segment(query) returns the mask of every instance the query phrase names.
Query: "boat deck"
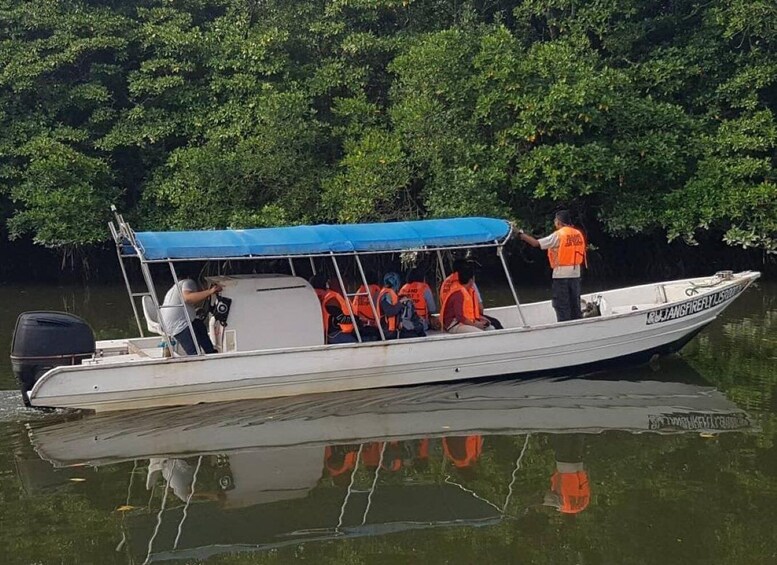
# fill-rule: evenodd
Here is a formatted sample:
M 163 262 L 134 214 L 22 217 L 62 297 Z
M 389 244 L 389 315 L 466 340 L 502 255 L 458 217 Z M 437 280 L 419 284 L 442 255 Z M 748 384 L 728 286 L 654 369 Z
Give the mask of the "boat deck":
M 684 300 L 708 289 L 715 282 L 713 277 L 702 278 L 651 284 L 584 294 L 581 300 L 598 305 L 599 309 L 598 317 L 606 318 L 649 309 L 660 305 Z M 94 365 L 164 358 L 163 336 L 151 336 L 147 337 L 97 341 L 97 353 L 94 359 L 88 360 L 83 364 Z M 551 300 L 522 304 L 519 310 L 515 305 L 486 308 L 485 313 L 500 320 L 506 329 L 515 328 L 544 326 L 557 323 Z M 440 337 L 448 334 L 440 330 L 427 330 L 427 337 Z M 183 352 L 174 352 L 175 357 L 183 356 Z M 266 349 L 277 349 L 277 347 L 270 347 Z

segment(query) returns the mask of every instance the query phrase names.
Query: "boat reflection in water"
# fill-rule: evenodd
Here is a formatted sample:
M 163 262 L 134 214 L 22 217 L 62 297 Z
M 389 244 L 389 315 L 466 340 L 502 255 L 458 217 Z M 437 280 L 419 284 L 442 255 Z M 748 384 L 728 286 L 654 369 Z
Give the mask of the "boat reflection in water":
M 676 359 L 670 372 L 673 382 L 657 381 L 648 369 L 628 373 L 646 380 L 617 380 L 617 375 L 603 374 L 587 379 L 546 379 L 426 386 L 218 404 L 94 415 L 32 429 L 29 436 L 38 454 L 56 466 L 105 465 L 134 460 L 124 522 L 126 546 L 133 560 L 202 559 L 224 552 L 258 551 L 319 540 L 378 535 L 443 526 L 485 526 L 522 516 L 531 509 L 577 515 L 594 505 L 598 494 L 585 457 L 589 434 L 614 431 L 659 434 L 700 433 L 704 435 L 750 429 L 749 417 L 715 389 L 688 381 L 690 369 Z M 510 453 L 499 460 L 489 449 Z M 540 486 L 527 495 L 526 481 Z

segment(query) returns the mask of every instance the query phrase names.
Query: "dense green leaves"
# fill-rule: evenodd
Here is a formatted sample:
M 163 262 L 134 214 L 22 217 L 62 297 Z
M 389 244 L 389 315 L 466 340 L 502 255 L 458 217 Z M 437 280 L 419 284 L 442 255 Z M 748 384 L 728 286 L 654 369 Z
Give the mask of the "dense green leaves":
M 10 230 L 17 233 L 28 231 L 34 233 L 38 241 L 46 244 L 63 246 L 73 243 L 93 243 L 104 239 L 104 227 L 108 220 L 110 204 L 116 199 L 116 191 L 112 185 L 111 171 L 104 160 L 88 156 L 78 151 L 67 143 L 54 139 L 42 137 L 32 140 L 21 149 L 21 153 L 30 159 L 23 180 L 11 190 L 12 199 L 22 208 L 9 222 Z
M 670 228 L 670 238 L 681 234 L 692 240 L 695 230 L 718 224 L 727 228 L 726 237 L 727 242 L 747 247 L 756 246 L 777 253 L 777 177 L 774 170 L 773 159 L 777 145 L 777 125 L 770 111 L 761 111 L 748 116 L 722 122 L 715 134 L 702 137 L 702 151 L 696 173 L 683 188 L 670 194 L 668 198 L 670 205 L 666 214 Z
M 11 237 L 27 234 L 50 247 L 94 243 L 107 237 L 103 227 L 109 204 L 117 204 L 142 228 L 192 228 L 483 214 L 506 216 L 539 229 L 555 205 L 569 206 L 614 236 L 651 232 L 692 242 L 706 231 L 724 234 L 729 244 L 776 251 L 777 9 L 769 0 L 596 1 L 548 0 L 455 4 L 433 0 L 325 1 L 185 0 L 26 2 L 3 0 L 0 11 L 0 210 Z

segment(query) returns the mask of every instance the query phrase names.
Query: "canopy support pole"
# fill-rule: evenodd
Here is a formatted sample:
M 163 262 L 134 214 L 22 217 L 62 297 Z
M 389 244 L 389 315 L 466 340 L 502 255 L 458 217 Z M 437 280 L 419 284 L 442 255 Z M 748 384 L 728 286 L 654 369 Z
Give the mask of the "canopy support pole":
M 296 272 L 292 257 L 289 257 L 288 260 L 292 276 L 296 276 Z
M 513 296 L 519 317 L 520 322 L 522 327 L 528 327 L 528 326 L 523 315 L 519 299 L 506 261 L 503 252 L 504 245 L 497 245 L 497 254 L 501 261 L 507 280 Z
M 140 267 L 155 309 L 166 343 L 166 346 L 170 353 L 171 358 L 174 356 L 173 337 L 168 334 L 166 329 L 161 321 L 161 309 L 154 285 L 147 262 L 141 260 Z
M 438 261 L 438 265 L 440 270 L 441 276 L 441 281 L 444 281 L 446 277 L 446 271 L 445 269 L 441 251 L 438 249 L 436 252 L 437 257 Z
M 138 461 L 136 458 L 133 463 L 133 469 L 132 469 L 128 486 L 127 495 L 125 506 L 128 507 L 131 499 L 132 489 L 136 472 L 138 465 Z M 126 529 L 124 528 L 126 513 L 126 511 L 122 513 L 121 521 L 122 527 L 122 539 L 116 547 L 114 551 L 119 552 L 126 545 L 127 537 Z
M 123 277 L 130 300 L 140 337 L 145 337 L 137 308 L 130 283 L 123 260 L 123 258 L 120 251 L 118 234 L 112 222 L 109 222 L 109 228 L 116 244 L 116 251 Z
M 350 317 L 359 343 L 362 343 L 362 339 L 356 317 L 354 314 L 351 302 L 344 296 L 345 303 Z M 335 255 L 333 253 L 331 257 L 340 287 L 345 294 L 347 292 Z
M 348 485 L 345 497 L 341 506 L 337 525 L 335 528 L 335 532 L 339 532 L 343 524 L 345 512 L 351 495 L 356 476 L 364 445 L 362 442 L 359 446 L 354 467 L 351 474 L 349 485 Z
M 148 553 L 142 565 L 147 565 L 150 561 L 153 545 L 156 537 L 157 537 L 162 521 L 162 516 L 166 508 L 166 505 L 170 483 L 169 479 L 166 481 L 164 493 L 160 509 L 157 518 L 156 524 L 151 537 L 148 543 Z M 175 463 L 173 463 L 173 471 L 174 469 Z M 172 477 L 172 470 L 170 475 Z
M 190 318 L 181 287 L 172 261 L 168 261 L 168 263 L 181 304 L 180 305 L 184 312 L 190 334 L 194 343 L 198 356 L 204 355 L 204 353 L 198 342 L 196 334 L 193 327 L 191 318 Z
M 317 273 L 314 260 L 312 256 L 310 256 L 309 259 L 312 272 L 313 275 L 316 275 Z
M 385 451 L 386 447 L 386 442 L 382 442 L 380 455 L 379 460 L 368 495 L 367 503 L 364 511 L 361 525 L 364 526 L 366 522 L 371 506 L 372 499 L 377 483 L 379 475 L 380 470 L 383 464 Z
M 203 459 L 202 454 L 198 458 L 198 462 L 193 475 L 190 491 L 183 509 L 182 518 L 178 526 L 177 534 L 173 546 L 173 550 L 177 550 L 182 533 L 182 529 L 188 515 L 188 510 L 194 493 L 198 475 Z
M 354 257 L 359 270 L 363 285 L 366 291 L 368 300 L 382 341 L 386 340 L 375 302 L 369 288 L 369 284 L 366 278 L 360 258 L 358 254 L 355 254 Z
M 502 514 L 505 514 L 507 508 L 511 497 L 513 493 L 513 489 L 516 479 L 518 470 L 521 468 L 521 463 L 528 446 L 529 440 L 531 434 L 527 434 L 525 440 L 523 447 L 516 461 L 511 477 L 511 481 L 508 486 L 508 492 L 505 499 L 502 509 Z

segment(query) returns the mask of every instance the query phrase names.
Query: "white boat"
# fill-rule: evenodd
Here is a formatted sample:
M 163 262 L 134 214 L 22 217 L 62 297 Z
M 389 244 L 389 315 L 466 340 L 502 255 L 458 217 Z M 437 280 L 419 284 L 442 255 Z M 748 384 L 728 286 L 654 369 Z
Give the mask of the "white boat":
M 520 304 L 502 250 L 512 234 L 511 224 L 499 219 L 475 218 L 335 226 L 318 226 L 194 232 L 134 232 L 119 214 L 111 226 L 141 337 L 96 342 L 94 350 L 78 356 L 58 354 L 78 365 L 48 367 L 32 354 L 31 366 L 38 369 L 27 398 L 33 406 L 109 411 L 412 385 L 506 375 L 531 375 L 551 371 L 583 372 L 611 362 L 643 362 L 655 355 L 675 352 L 713 320 L 761 275 L 757 272 L 721 272 L 712 276 L 657 283 L 586 294 L 583 299 L 598 306 L 599 316 L 558 323 L 550 301 Z M 464 335 L 431 332 L 424 338 L 363 342 L 339 345 L 325 345 L 319 303 L 311 286 L 296 274 L 295 260 L 309 261 L 314 270 L 326 261 L 346 289 L 340 266 L 347 263 L 366 287 L 362 257 L 378 253 L 414 252 L 435 254 L 444 277 L 443 252 L 466 248 L 492 249 L 500 258 L 515 301 L 512 305 L 486 309 L 486 314 L 500 319 L 505 329 Z M 287 260 L 290 274 L 213 276 L 207 279 L 224 287 L 222 295 L 232 300 L 227 326 L 212 325 L 218 354 L 179 356 L 168 344 L 169 358 L 159 345 L 172 343 L 158 323 L 160 306 L 150 268 L 155 264 L 168 264 L 174 282 L 179 282 L 174 265 L 180 261 Z M 134 293 L 122 261 L 131 257 L 138 258 L 147 288 Z M 146 338 L 135 301 L 140 297 L 147 327 L 154 335 Z M 25 360 L 18 354 L 12 360 L 21 367 Z

